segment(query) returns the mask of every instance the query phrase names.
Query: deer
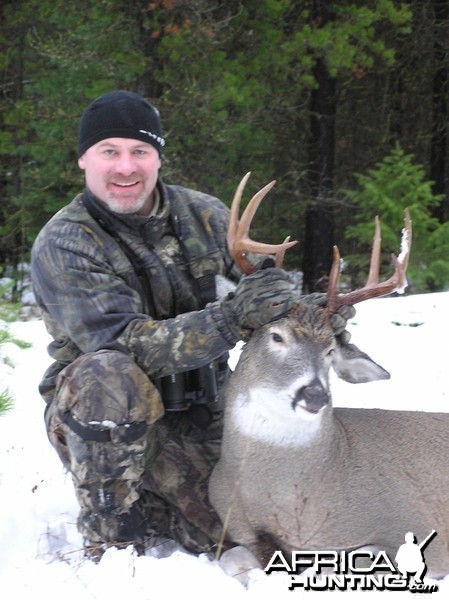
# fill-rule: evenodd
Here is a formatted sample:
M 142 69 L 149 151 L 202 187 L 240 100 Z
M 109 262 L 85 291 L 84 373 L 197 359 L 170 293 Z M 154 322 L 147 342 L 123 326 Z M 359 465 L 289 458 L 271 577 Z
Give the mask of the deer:
M 377 216 L 368 279 L 363 287 L 343 294 L 338 292 L 340 273 L 340 255 L 335 246 L 324 307 L 301 298 L 286 316 L 255 331 L 244 347 L 224 392 L 225 412 L 221 455 L 209 479 L 209 498 L 223 524 L 223 538 L 248 550 L 262 569 L 274 552 L 333 550 L 346 551 L 367 548 L 382 550 L 393 559 L 407 532 L 411 532 L 421 541 L 433 529 L 438 533 L 425 552 L 428 575 L 439 578 L 449 572 L 449 414 L 412 411 L 332 407 L 329 375 L 331 367 L 342 380 L 359 383 L 391 378 L 389 372 L 352 344 L 344 343 L 335 336 L 329 320 L 339 307 L 402 291 L 407 287 L 406 272 L 409 257 L 412 231 L 410 216 L 406 209 L 400 255 L 392 255 L 394 274 L 379 283 L 381 232 Z M 273 246 L 252 242 L 248 233 L 255 205 L 259 203 L 266 190 L 251 199 L 249 212 L 237 218 L 242 191 L 241 185 L 234 198 L 228 240 L 235 259 L 244 273 L 249 274 L 255 267 L 247 260 L 246 252 L 275 253 L 278 267 L 291 242 Z

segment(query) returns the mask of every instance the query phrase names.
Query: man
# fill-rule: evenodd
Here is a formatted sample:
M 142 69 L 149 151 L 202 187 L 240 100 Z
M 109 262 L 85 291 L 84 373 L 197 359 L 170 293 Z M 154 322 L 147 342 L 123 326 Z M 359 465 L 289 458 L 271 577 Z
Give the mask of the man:
M 207 478 L 218 456 L 220 436 L 218 391 L 226 369 L 227 352 L 241 339 L 248 339 L 253 329 L 282 316 L 292 305 L 293 294 L 285 272 L 270 268 L 240 279 L 226 245 L 228 210 L 218 199 L 187 188 L 166 184 L 160 179 L 161 158 L 164 142 L 157 110 L 139 95 L 126 91 L 112 91 L 95 100 L 85 109 L 79 128 L 78 163 L 85 176 L 85 190 L 51 219 L 36 238 L 32 253 L 32 276 L 36 296 L 48 331 L 54 339 L 48 350 L 54 361 L 41 381 L 40 391 L 47 404 L 45 418 L 49 438 L 72 477 L 80 507 L 78 527 L 90 549 L 110 544 L 131 543 L 141 546 L 156 536 L 167 535 L 194 552 L 208 551 L 219 540 L 221 526 L 207 499 Z M 215 275 L 225 275 L 238 283 L 234 293 L 223 300 L 216 299 Z
M 216 379 L 224 368 L 227 351 L 253 327 L 278 317 L 291 305 L 291 293 L 284 273 L 273 269 L 243 280 L 232 299 L 216 301 L 215 274 L 227 275 L 238 281 L 240 274 L 234 269 L 224 241 L 229 211 L 216 199 L 181 187 L 164 185 L 159 176 L 164 143 L 157 111 L 139 95 L 117 90 L 97 99 L 85 110 L 79 129 L 78 162 L 85 175 L 86 190 L 49 221 L 37 238 L 32 252 L 32 272 L 35 291 L 48 330 L 54 339 L 48 350 L 55 361 L 42 379 L 40 390 L 47 403 L 46 422 L 49 437 L 72 476 L 81 509 L 78 524 L 88 546 L 122 542 L 144 542 L 150 535 L 169 534 L 191 550 L 202 551 L 213 545 L 219 534 L 219 525 L 205 498 L 206 478 L 217 456 L 219 432 L 215 426 Z M 172 408 L 184 409 L 193 404 L 188 411 L 170 412 Z

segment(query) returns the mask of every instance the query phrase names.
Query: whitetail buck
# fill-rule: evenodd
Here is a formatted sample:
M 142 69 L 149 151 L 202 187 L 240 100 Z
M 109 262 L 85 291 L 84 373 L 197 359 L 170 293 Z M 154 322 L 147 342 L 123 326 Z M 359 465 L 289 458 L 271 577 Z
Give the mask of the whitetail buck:
M 342 379 L 355 383 L 388 378 L 388 373 L 352 344 L 340 345 L 330 325 L 329 316 L 339 306 L 390 293 L 406 285 L 405 275 L 411 238 L 411 223 L 406 213 L 402 255 L 394 259 L 395 273 L 387 282 L 377 283 L 381 232 L 377 221 L 369 279 L 365 288 L 342 295 L 337 294 L 339 259 L 337 250 L 331 272 L 326 308 L 302 300 L 286 317 L 256 330 L 246 345 L 225 392 L 226 409 L 222 453 L 210 479 L 210 498 L 226 529 L 226 537 L 248 548 L 264 565 L 275 550 L 351 550 L 368 546 L 386 551 L 392 561 L 407 532 L 413 531 L 419 542 L 435 528 L 437 535 L 424 553 L 431 576 L 441 576 L 449 572 L 449 414 L 369 409 L 332 408 L 328 373 L 331 366 Z M 248 247 L 253 251 L 265 251 L 253 243 Z M 244 221 L 244 238 L 250 223 Z M 240 246 L 237 255 L 246 251 Z

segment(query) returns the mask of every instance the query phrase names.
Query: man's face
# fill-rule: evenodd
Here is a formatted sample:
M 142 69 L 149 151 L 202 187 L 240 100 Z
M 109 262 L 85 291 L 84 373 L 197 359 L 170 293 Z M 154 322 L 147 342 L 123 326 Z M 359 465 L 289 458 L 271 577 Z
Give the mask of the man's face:
M 154 202 L 153 193 L 156 184 L 161 163 L 158 152 L 152 145 L 136 140 L 124 138 L 107 138 L 90 147 L 78 160 L 79 167 L 85 171 L 85 181 L 89 190 L 113 212 L 121 214 L 135 214 L 148 215 L 151 211 Z

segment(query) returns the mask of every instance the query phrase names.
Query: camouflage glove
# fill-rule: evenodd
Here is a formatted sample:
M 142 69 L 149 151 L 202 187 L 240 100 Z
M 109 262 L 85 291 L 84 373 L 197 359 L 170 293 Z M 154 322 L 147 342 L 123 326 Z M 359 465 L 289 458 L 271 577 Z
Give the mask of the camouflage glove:
M 350 305 L 339 306 L 338 311 L 331 315 L 331 325 L 335 335 L 340 338 L 341 343 L 349 343 L 351 336 L 349 332 L 346 329 L 348 321 L 355 316 L 356 312 L 354 306 Z M 303 296 L 299 300 L 313 303 L 324 307 L 326 300 L 326 294 L 322 293 L 313 293 Z
M 252 330 L 278 319 L 288 312 L 294 302 L 294 297 L 287 274 L 282 269 L 268 268 L 242 278 L 239 282 L 234 292 L 230 293 L 221 304 L 221 310 L 228 327 L 233 335 L 241 339 L 249 339 Z

